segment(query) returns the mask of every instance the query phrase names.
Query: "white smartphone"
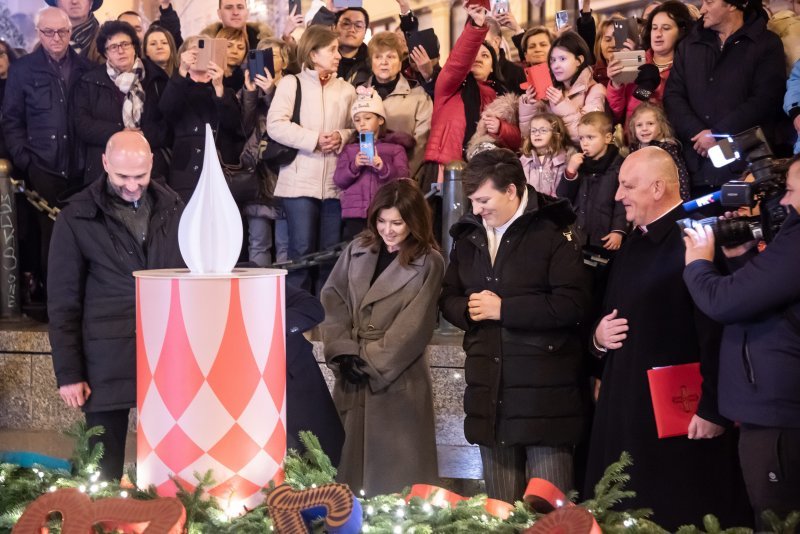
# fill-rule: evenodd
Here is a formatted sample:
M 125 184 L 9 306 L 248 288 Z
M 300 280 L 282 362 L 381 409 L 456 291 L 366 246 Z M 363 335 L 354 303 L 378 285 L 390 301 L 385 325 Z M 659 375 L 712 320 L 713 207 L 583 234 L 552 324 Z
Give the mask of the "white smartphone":
M 569 13 L 565 10 L 561 10 L 556 13 L 555 20 L 557 29 L 560 30 L 569 23 Z

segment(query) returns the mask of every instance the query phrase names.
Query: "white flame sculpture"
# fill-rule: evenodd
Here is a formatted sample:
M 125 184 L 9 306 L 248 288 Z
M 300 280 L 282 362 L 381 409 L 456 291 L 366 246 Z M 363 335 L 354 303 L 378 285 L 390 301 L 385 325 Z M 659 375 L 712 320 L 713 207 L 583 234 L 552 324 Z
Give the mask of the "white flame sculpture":
M 185 209 L 180 221 L 178 233 L 180 252 L 186 264 L 193 274 L 231 273 L 239 257 L 243 235 L 242 222 L 238 208 L 231 194 L 220 164 L 210 124 L 206 124 L 205 152 L 203 166 L 197 186 Z

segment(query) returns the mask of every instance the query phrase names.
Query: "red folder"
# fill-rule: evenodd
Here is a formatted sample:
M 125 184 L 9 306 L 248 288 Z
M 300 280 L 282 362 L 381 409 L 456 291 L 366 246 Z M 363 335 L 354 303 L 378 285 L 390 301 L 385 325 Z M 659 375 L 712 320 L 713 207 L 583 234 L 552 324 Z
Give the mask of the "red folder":
M 549 69 L 547 63 L 542 63 L 527 68 L 524 70 L 526 77 L 526 82 L 519 85 L 522 90 L 527 90 L 530 85 L 534 87 L 536 92 L 535 97 L 538 100 L 543 100 L 547 98 L 546 93 L 548 88 L 553 85 Z
M 655 368 L 647 371 L 657 430 L 659 438 L 687 435 L 689 423 L 697 410 L 701 395 L 702 379 L 699 362 L 679 365 Z

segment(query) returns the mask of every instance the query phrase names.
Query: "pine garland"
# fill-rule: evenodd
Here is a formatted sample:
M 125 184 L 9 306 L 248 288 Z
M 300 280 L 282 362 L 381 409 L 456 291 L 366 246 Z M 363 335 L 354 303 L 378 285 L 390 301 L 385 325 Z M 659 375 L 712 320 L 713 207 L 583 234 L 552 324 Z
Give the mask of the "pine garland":
M 522 502 L 517 502 L 509 517 L 503 521 L 487 513 L 484 508 L 486 496 L 480 495 L 458 503 L 454 506 L 434 504 L 416 496 L 406 503 L 406 491 L 401 494 L 381 495 L 361 500 L 364 513 L 362 532 L 369 534 L 453 534 L 483 532 L 510 534 L 522 532 L 536 522 L 538 516 Z M 10 464 L 0 464 L 0 534 L 9 532 L 28 504 L 44 493 L 62 488 L 78 488 L 94 499 L 120 496 L 144 500 L 157 498 L 156 487 L 140 489 L 135 488 L 135 473 L 127 473 L 134 486 L 120 486 L 119 482 L 99 481 L 98 463 L 102 455 L 102 446 L 89 447 L 89 439 L 103 432 L 99 427 L 86 429 L 84 423 L 77 423 L 66 433 L 75 439 L 75 450 L 71 458 L 72 471 L 45 469 L 38 466 L 29 469 Z M 177 496 L 186 510 L 186 532 L 190 534 L 210 533 L 223 534 L 259 534 L 272 531 L 272 524 L 266 507 L 262 505 L 240 516 L 229 518 L 217 499 L 207 496 L 207 491 L 215 485 L 212 472 L 196 474 L 197 484 L 195 488 L 186 488 L 177 479 L 173 479 L 178 489 Z M 619 534 L 626 533 L 663 534 L 667 532 L 649 519 L 651 509 L 620 511 L 613 509 L 635 493 L 624 488 L 630 477 L 625 472 L 632 462 L 630 455 L 623 453 L 619 461 L 609 466 L 595 488 L 595 497 L 580 504 L 593 514 L 604 533 Z M 286 482 L 296 489 L 305 489 L 334 482 L 336 470 L 322 450 L 317 438 L 309 432 L 301 432 L 300 438 L 305 448 L 303 454 L 290 450 L 284 462 Z M 704 518 L 703 529 L 692 525 L 680 527 L 677 534 L 753 534 L 748 528 L 731 528 L 724 531 L 716 517 L 709 515 Z M 800 523 L 800 512 L 795 512 L 783 519 L 768 511 L 763 517 L 774 533 L 787 534 L 794 532 Z M 60 525 L 55 521 L 50 525 L 52 533 L 60 532 Z M 323 532 L 321 524 L 314 529 L 315 534 Z M 271 486 L 263 490 L 266 495 L 275 487 Z M 573 492 L 568 498 L 576 499 Z

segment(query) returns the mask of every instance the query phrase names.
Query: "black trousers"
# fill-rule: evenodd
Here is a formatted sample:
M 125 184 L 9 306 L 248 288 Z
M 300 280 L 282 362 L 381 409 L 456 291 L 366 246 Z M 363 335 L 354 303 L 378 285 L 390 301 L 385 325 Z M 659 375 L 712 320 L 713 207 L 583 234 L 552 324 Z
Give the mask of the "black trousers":
M 741 425 L 739 442 L 739 457 L 750 502 L 755 513 L 758 530 L 764 530 L 767 526 L 761 520 L 761 513 L 766 510 L 771 510 L 783 518 L 791 511 L 800 509 L 800 428 L 776 428 Z
M 90 440 L 90 447 L 94 447 L 95 443 L 101 443 L 104 448 L 104 453 L 100 463 L 101 478 L 105 480 L 117 480 L 121 479 L 123 472 L 126 440 L 128 428 L 128 420 L 130 409 L 95 412 L 86 412 L 85 416 L 87 427 L 102 426 L 105 430 L 103 434 Z

